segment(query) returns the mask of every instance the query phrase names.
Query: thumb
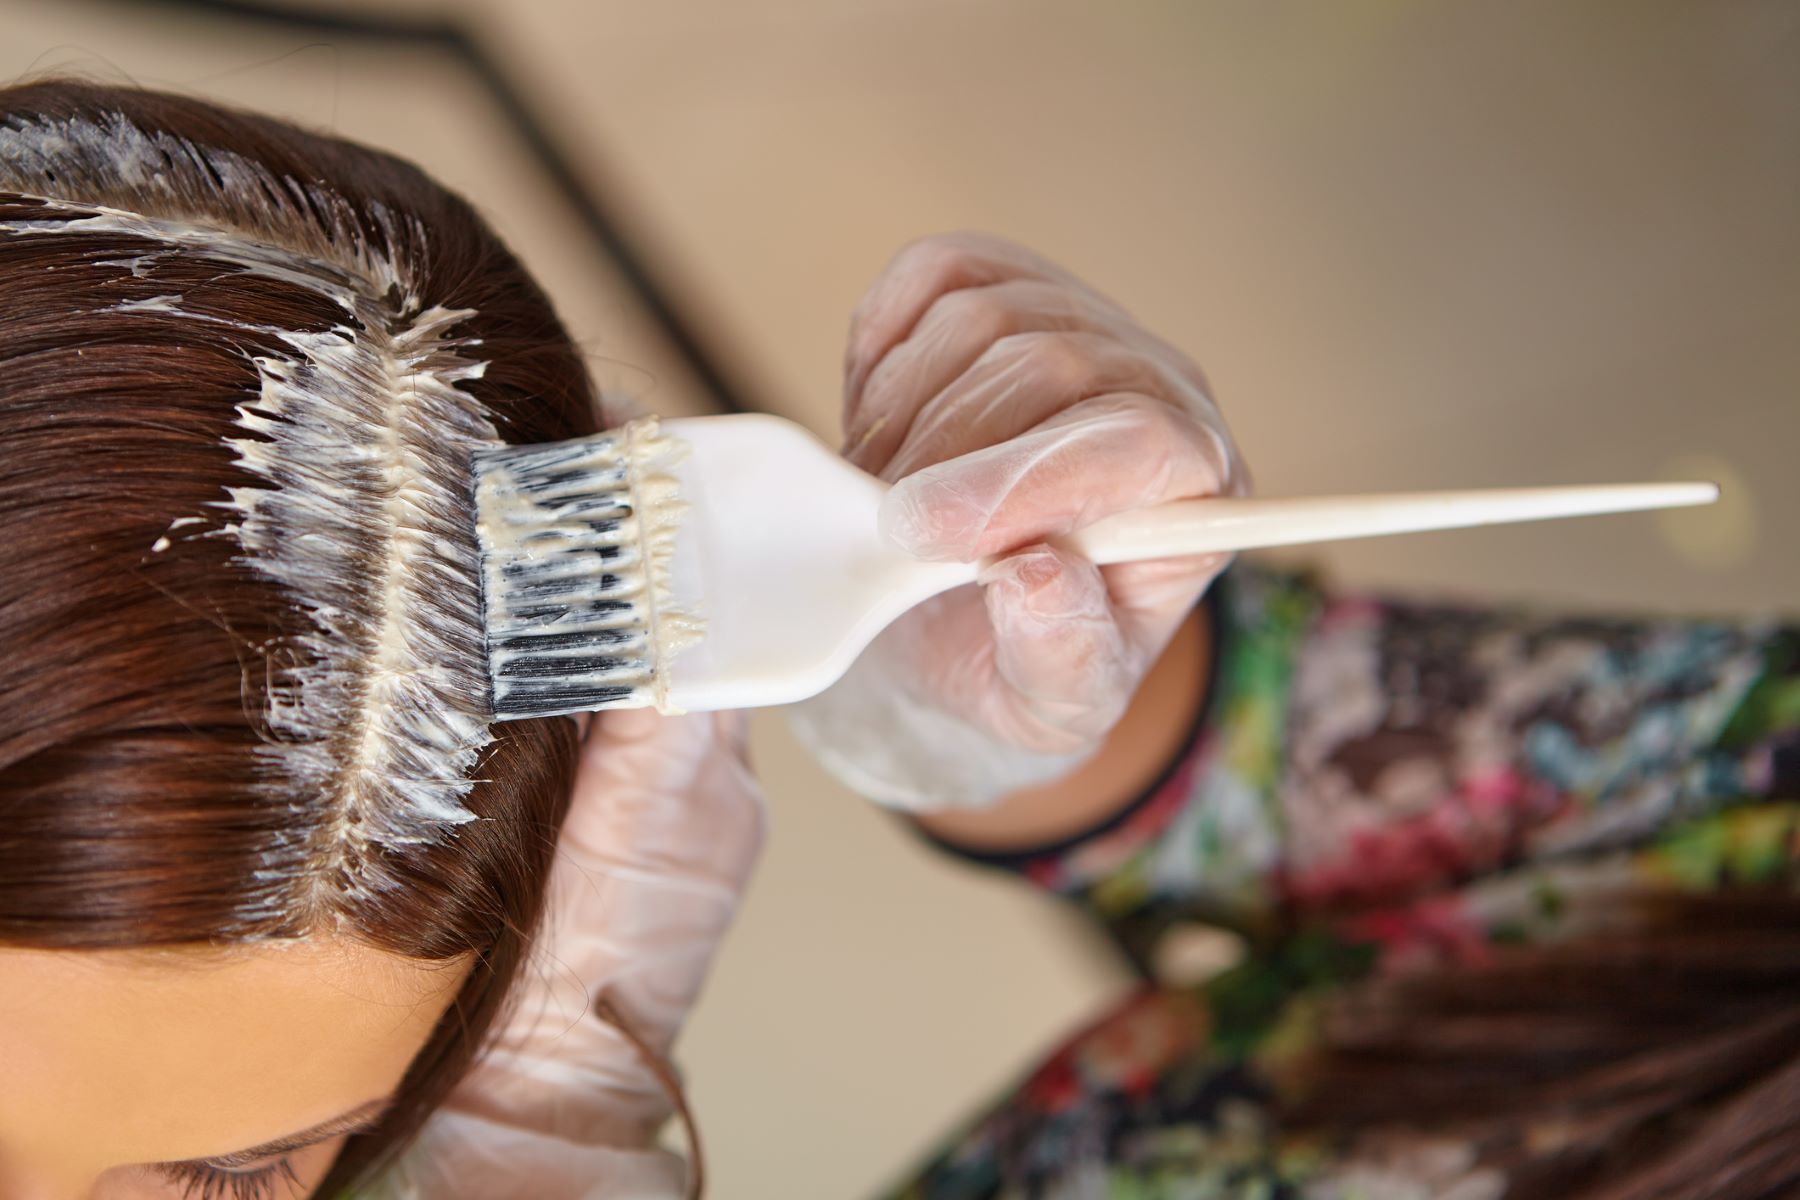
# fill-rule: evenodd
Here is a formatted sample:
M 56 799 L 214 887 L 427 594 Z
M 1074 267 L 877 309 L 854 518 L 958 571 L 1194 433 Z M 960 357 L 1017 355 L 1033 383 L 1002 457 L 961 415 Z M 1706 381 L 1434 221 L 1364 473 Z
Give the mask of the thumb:
M 1023 548 L 995 562 L 982 575 L 985 603 L 994 634 L 996 671 L 1011 690 L 1027 724 L 1043 727 L 1055 744 L 1031 746 L 1046 752 L 1063 752 L 1081 748 L 1109 731 L 1126 709 L 1144 668 L 1115 618 L 1108 590 L 1100 570 L 1083 558 L 1042 543 Z M 1044 741 L 1044 732 L 1029 740 Z

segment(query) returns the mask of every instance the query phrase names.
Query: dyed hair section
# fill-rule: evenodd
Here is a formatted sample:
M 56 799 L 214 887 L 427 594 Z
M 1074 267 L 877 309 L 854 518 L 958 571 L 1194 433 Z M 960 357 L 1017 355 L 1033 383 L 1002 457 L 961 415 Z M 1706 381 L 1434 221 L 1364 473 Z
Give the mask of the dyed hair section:
M 576 737 L 565 719 L 485 726 L 478 627 L 470 622 L 469 544 L 458 541 L 468 443 L 490 436 L 513 442 L 558 440 L 596 430 L 595 402 L 583 363 L 541 291 L 469 206 L 399 159 L 272 121 L 173 96 L 54 81 L 0 90 L 0 557 L 0 943 L 52 949 L 250 942 L 333 930 L 418 960 L 475 959 L 474 973 L 405 1079 L 400 1102 L 380 1129 L 353 1140 L 318 1194 L 332 1196 L 403 1142 L 447 1092 L 482 1042 L 524 960 L 572 778 Z M 332 442 L 313 462 L 292 441 L 297 419 L 339 418 Z M 294 503 L 335 487 L 343 503 L 312 513 Z M 336 398 L 309 415 L 295 407 L 328 394 Z

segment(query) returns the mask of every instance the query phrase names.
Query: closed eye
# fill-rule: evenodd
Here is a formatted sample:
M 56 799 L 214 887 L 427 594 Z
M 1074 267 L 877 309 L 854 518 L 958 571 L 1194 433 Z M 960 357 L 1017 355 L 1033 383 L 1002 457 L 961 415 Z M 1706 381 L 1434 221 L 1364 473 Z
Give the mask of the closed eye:
M 300 1183 L 289 1156 L 296 1152 L 341 1136 L 363 1132 L 377 1125 L 392 1105 L 393 1097 L 386 1097 L 367 1103 L 313 1127 L 261 1145 L 207 1159 L 158 1164 L 156 1169 L 166 1178 L 182 1186 L 184 1200 L 274 1200 L 278 1185 L 284 1180 L 296 1186 Z
M 228 1170 L 202 1163 L 191 1162 L 164 1164 L 158 1168 L 167 1178 L 181 1186 L 184 1200 L 275 1200 L 277 1185 L 284 1180 L 295 1186 L 300 1182 L 289 1157 L 284 1157 L 269 1165 L 251 1170 L 238 1169 Z

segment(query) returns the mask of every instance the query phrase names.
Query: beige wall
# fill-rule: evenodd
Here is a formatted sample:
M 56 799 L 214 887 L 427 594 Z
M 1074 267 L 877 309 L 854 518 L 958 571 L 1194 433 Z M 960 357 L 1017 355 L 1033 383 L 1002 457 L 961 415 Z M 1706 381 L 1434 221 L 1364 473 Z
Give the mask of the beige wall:
M 1086 273 L 1205 364 L 1269 494 L 1717 474 L 1729 485 L 1725 504 L 1672 521 L 1633 517 L 1343 545 L 1320 555 L 1349 580 L 1578 601 L 1683 608 L 1795 605 L 1800 560 L 1787 546 L 1800 501 L 1800 5 L 1741 2 L 1065 2 L 489 0 L 460 13 L 514 73 L 758 402 L 832 432 L 842 328 L 860 289 L 904 239 L 964 225 L 1012 233 Z M 1103 950 L 1037 897 L 938 860 L 806 766 L 771 719 L 757 739 L 778 822 L 773 850 L 684 1050 L 725 1198 L 853 1196 L 892 1174 L 1119 981 Z M 0 0 L 0 78 L 57 67 L 216 95 L 400 150 L 475 198 L 547 282 L 606 381 L 668 411 L 697 411 L 705 400 L 468 74 L 448 56 L 152 7 Z M 389 12 L 459 12 L 455 5 L 409 0 Z

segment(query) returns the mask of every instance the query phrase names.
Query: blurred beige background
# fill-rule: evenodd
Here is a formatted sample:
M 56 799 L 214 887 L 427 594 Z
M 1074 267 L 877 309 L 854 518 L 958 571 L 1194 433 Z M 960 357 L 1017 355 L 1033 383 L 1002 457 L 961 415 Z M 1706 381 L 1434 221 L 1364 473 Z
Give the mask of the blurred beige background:
M 311 11 L 453 18 L 480 39 L 621 224 L 747 399 L 835 436 L 841 333 L 858 294 L 900 243 L 931 230 L 975 226 L 1014 235 L 1086 274 L 1203 362 L 1268 494 L 1710 475 L 1728 486 L 1724 504 L 1676 518 L 1629 517 L 1342 545 L 1317 554 L 1348 581 L 1636 607 L 1741 609 L 1798 606 L 1800 557 L 1790 548 L 1800 489 L 1800 5 L 1782 2 L 1426 3 L 1410 0 L 1073 3 L 1048 0 L 704 0 L 660 5 L 604 0 L 318 0 Z M 895 1174 L 1124 980 L 1110 953 L 1043 899 L 938 858 L 807 766 L 771 717 L 756 738 L 777 821 L 771 854 L 683 1050 L 724 1198 L 855 1197 Z M 607 385 L 671 412 L 705 411 L 709 398 L 463 62 L 441 49 L 320 32 L 187 5 L 0 0 L 0 79 L 62 69 L 213 95 L 400 151 L 475 199 L 545 280 Z

